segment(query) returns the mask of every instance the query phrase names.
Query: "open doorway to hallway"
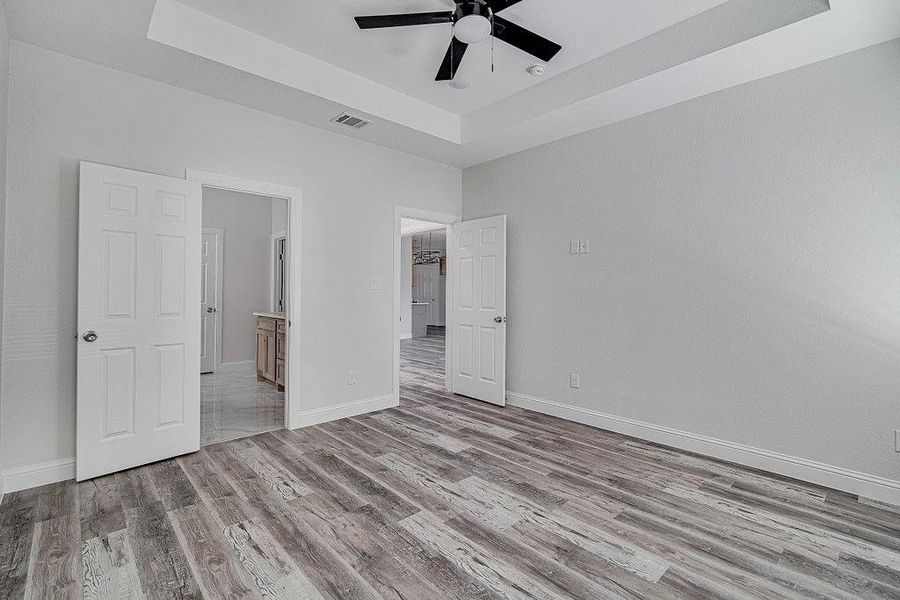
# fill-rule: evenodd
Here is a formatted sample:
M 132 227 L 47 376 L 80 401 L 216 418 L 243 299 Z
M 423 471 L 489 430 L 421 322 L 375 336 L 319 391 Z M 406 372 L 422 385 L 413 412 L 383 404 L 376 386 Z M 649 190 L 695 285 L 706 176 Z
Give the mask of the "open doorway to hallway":
M 446 390 L 445 373 L 447 289 L 447 228 L 445 224 L 401 217 L 400 230 L 401 265 L 400 280 L 400 389 L 413 389 L 418 387 L 440 392 Z

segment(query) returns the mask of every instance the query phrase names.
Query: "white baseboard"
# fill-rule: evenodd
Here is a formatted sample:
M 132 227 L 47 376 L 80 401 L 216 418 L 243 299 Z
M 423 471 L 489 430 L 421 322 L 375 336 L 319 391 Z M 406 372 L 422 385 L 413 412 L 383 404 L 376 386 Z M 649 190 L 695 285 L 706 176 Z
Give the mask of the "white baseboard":
M 900 481 L 893 480 L 848 469 L 758 448 L 587 409 L 515 392 L 507 392 L 507 401 L 511 405 L 591 426 L 758 469 L 836 489 L 867 498 L 900 506 Z
M 319 424 L 398 406 L 397 400 L 392 393 L 380 396 L 349 402 L 333 406 L 301 412 L 299 416 L 299 427 L 306 427 Z
M 4 494 L 67 480 L 75 478 L 75 458 L 67 458 L 6 470 L 2 474 L 2 488 Z
M 0 479 L 0 500 L 4 494 L 67 480 L 75 478 L 75 458 L 67 458 L 2 471 L 2 479 Z M 398 406 L 397 400 L 391 393 L 381 396 L 345 403 L 329 407 L 300 412 L 300 428 Z
M 4 494 L 67 480 L 75 478 L 75 458 L 67 458 L 3 471 L 0 481 L 0 499 Z M 305 427 L 397 406 L 397 402 L 392 393 L 371 398 L 345 403 L 339 405 L 301 412 L 300 417 L 300 427 Z

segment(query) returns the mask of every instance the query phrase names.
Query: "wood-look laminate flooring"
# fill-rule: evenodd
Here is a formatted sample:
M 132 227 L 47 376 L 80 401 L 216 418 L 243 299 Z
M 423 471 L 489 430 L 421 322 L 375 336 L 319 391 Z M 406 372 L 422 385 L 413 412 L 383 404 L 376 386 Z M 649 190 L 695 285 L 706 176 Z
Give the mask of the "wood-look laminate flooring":
M 432 336 L 402 343 L 404 378 L 401 407 L 296 431 L 278 431 L 205 447 L 197 453 L 81 483 L 66 482 L 6 495 L 0 507 L 0 598 L 199 598 L 593 598 L 900 598 L 900 510 L 862 502 L 851 495 L 750 470 L 514 408 L 503 409 L 441 393 L 442 342 Z

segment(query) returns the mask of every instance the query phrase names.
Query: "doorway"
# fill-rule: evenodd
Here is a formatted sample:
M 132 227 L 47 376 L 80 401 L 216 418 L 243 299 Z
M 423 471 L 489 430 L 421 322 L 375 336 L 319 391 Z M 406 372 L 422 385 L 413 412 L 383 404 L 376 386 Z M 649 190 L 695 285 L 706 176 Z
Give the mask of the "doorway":
M 201 444 L 207 445 L 283 428 L 285 423 L 284 377 L 286 358 L 286 292 L 285 279 L 287 235 L 287 200 L 263 195 L 204 187 L 202 193 L 201 293 L 199 310 L 201 321 Z
M 453 216 L 397 206 L 395 210 L 394 231 L 395 242 L 394 373 L 393 397 L 396 405 L 400 405 L 403 390 L 419 402 L 439 394 L 455 394 L 505 406 L 506 388 L 506 215 L 498 215 L 463 222 Z M 413 311 L 420 311 L 418 320 Z
M 401 386 L 423 392 L 444 392 L 446 388 L 446 341 L 447 273 L 447 224 L 410 218 L 401 218 L 400 225 L 401 268 L 400 285 L 400 364 Z

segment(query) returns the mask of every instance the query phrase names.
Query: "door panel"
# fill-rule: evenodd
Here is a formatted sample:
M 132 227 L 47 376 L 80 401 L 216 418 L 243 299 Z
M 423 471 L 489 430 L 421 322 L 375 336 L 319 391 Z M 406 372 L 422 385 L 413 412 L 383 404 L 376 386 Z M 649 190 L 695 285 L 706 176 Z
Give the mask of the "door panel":
M 77 477 L 78 481 L 159 460 L 199 449 L 200 318 L 186 307 L 196 305 L 200 295 L 200 184 L 183 180 L 83 162 L 80 177 L 78 280 L 77 413 Z M 87 333 L 96 332 L 96 340 Z
M 506 216 L 500 216 L 457 223 L 451 227 L 454 265 L 451 307 L 453 318 L 451 370 L 451 386 L 453 392 L 500 405 L 505 405 L 506 307 Z
M 136 394 L 135 369 L 135 347 L 105 350 L 99 365 L 102 370 L 102 380 L 104 384 L 102 388 L 103 402 L 105 406 L 105 417 L 103 439 L 125 436 L 134 434 L 134 425 Z
M 103 269 L 102 280 L 103 289 L 102 294 L 103 307 L 102 312 L 103 317 L 107 319 L 133 319 L 135 315 L 136 254 L 137 248 L 136 235 L 132 232 L 102 231 L 104 254 L 102 260 Z
M 156 429 L 184 424 L 185 412 L 185 402 L 183 382 L 186 376 L 185 367 L 184 344 L 165 344 L 155 346 L 156 353 L 157 403 L 157 409 Z

